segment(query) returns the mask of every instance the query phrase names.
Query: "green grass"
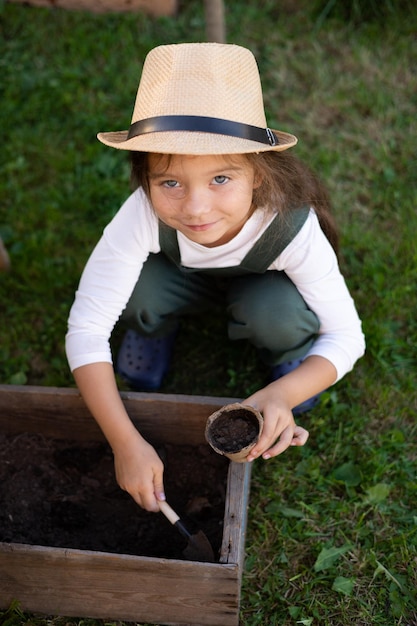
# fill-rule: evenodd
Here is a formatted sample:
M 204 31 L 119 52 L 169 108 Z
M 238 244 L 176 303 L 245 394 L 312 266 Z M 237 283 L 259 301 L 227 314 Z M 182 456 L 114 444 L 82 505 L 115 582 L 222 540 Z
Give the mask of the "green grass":
M 417 279 L 416 214 L 417 14 L 388 11 L 385 19 L 360 23 L 313 18 L 306 2 L 226 1 L 228 40 L 252 48 L 261 67 L 269 125 L 298 135 L 297 153 L 311 164 L 328 184 L 342 233 L 342 267 L 360 313 L 367 338 L 367 353 L 352 373 L 324 395 L 321 405 L 301 420 L 312 433 L 307 445 L 266 463 L 254 464 L 241 615 L 241 626 L 413 626 L 417 624 L 417 499 L 416 394 L 417 332 L 415 287 Z M 128 168 L 124 154 L 103 147 L 95 138 L 96 132 L 128 127 L 142 59 L 149 49 L 161 43 L 205 40 L 202 2 L 188 1 L 175 19 L 152 19 L 143 15 L 92 15 L 0 3 L 0 119 L 3 139 L 0 154 L 0 232 L 11 256 L 12 272 L 0 275 L 0 382 L 10 384 L 73 386 L 63 348 L 67 314 L 84 264 L 101 231 L 128 193 Z M 243 397 L 264 383 L 267 372 L 250 346 L 228 344 L 222 315 L 217 319 L 187 322 L 179 336 L 174 366 L 161 391 Z M 57 617 L 39 618 L 25 614 L 15 605 L 0 615 L 1 626 L 104 626 L 104 621 Z

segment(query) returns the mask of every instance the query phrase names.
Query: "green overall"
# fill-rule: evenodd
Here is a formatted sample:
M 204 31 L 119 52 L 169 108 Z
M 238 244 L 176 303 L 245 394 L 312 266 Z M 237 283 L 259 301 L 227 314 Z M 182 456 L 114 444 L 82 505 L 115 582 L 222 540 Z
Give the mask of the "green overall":
M 178 319 L 185 315 L 202 313 L 219 306 L 226 308 L 228 319 L 228 335 L 231 340 L 246 339 L 259 349 L 261 358 L 270 366 L 303 356 L 311 346 L 319 330 L 318 317 L 310 310 L 294 285 L 284 272 L 267 270 L 271 264 L 292 240 L 302 227 L 308 215 L 309 209 L 304 207 L 284 215 L 277 214 L 269 226 L 238 266 L 234 267 L 203 269 L 187 268 L 181 265 L 177 231 L 160 222 L 159 226 L 160 254 L 150 254 L 120 320 L 143 335 L 163 336 L 173 331 L 178 325 Z

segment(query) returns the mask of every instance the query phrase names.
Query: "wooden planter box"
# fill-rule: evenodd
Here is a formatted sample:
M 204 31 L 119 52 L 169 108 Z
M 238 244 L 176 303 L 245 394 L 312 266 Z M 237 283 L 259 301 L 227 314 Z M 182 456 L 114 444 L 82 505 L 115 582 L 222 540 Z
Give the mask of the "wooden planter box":
M 110 619 L 171 625 L 218 626 L 238 626 L 239 608 L 251 464 L 230 463 L 228 468 L 222 543 L 219 562 L 209 563 L 164 559 L 17 543 L 0 543 L 0 608 L 6 609 L 16 599 L 23 610 L 42 614 Z M 7 434 L 36 433 L 48 438 L 81 441 L 101 441 L 104 437 L 75 389 L 0 385 L 0 432 Z M 186 443 L 194 446 L 204 443 L 204 429 L 208 415 L 234 399 L 122 392 L 122 396 L 131 417 L 145 437 L 155 445 L 160 441 L 181 445 L 186 431 Z

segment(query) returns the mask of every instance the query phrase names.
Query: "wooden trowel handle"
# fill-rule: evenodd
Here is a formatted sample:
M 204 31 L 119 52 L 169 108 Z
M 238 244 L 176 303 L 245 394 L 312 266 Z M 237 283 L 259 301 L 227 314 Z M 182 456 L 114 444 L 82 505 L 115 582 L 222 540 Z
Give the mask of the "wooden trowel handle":
M 188 539 L 190 538 L 191 534 L 190 532 L 178 515 L 170 506 L 166 501 L 158 501 L 160 510 L 166 517 L 170 522 L 173 525 L 178 529 L 180 533 Z
M 170 522 L 171 524 L 175 525 L 178 521 L 180 519 L 176 512 L 174 511 L 166 501 L 158 501 L 159 506 L 160 510 L 166 517 Z

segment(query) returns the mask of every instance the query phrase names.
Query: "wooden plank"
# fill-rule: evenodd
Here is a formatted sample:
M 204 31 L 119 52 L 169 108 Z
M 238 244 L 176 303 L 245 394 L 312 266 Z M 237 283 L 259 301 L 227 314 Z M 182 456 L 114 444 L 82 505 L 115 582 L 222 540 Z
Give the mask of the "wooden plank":
M 231 462 L 229 466 L 225 506 L 223 539 L 220 554 L 220 562 L 227 563 L 234 563 L 239 564 L 241 570 L 243 569 L 248 507 L 249 506 L 250 480 L 252 467 L 252 463 L 239 463 Z
M 83 441 L 104 439 L 101 432 L 86 406 L 78 391 L 74 389 L 47 387 L 0 385 L 0 432 L 12 434 L 22 432 L 42 433 L 46 436 L 61 439 L 70 439 Z M 144 437 L 153 443 L 165 443 L 198 445 L 205 442 L 204 434 L 205 424 L 209 415 L 225 404 L 237 401 L 233 398 L 226 398 L 169 394 L 155 394 L 128 392 L 122 392 L 121 395 L 129 415 Z
M 114 12 L 131 12 L 142 11 L 154 16 L 172 16 L 177 12 L 178 4 L 177 0 L 8 0 L 14 2 L 28 4 L 40 7 L 47 7 L 87 11 L 95 13 Z
M 48 548 L 15 544 L 0 544 L 0 606 L 7 607 L 13 599 L 18 599 L 22 609 L 36 613 L 148 622 L 162 624 L 195 624 L 213 626 L 238 626 L 239 587 L 237 573 L 237 565 L 227 565 L 158 559 L 57 548 Z

